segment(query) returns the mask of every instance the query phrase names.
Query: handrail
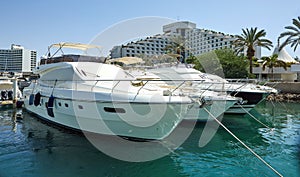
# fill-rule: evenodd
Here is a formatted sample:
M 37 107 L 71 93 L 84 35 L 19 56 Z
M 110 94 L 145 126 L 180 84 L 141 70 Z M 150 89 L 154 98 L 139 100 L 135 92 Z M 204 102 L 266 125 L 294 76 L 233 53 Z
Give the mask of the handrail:
M 178 85 L 172 92 L 171 90 L 171 94 L 174 92 L 186 82 L 187 81 L 183 81 L 180 85 L 179 83 L 179 87 Z
M 146 81 L 160 81 L 164 82 L 171 81 L 198 81 L 196 82 L 200 81 L 204 82 L 206 80 L 198 79 L 155 79 L 157 80 L 149 79 L 142 79 L 138 78 L 140 79 L 93 79 L 77 80 L 72 80 L 56 79 L 50 80 L 38 79 L 41 81 L 60 81 L 64 82 L 69 81 L 76 81 L 74 82 L 83 81 L 139 81 L 137 82 Z M 210 82 L 206 82 L 204 83 L 208 83 Z M 212 82 L 210 83 L 214 83 L 216 82 Z M 222 83 L 221 81 L 220 83 Z
M 92 87 L 91 86 L 91 91 L 93 91 L 94 87 L 97 85 L 98 81 L 98 79 Z
M 119 80 L 113 87 L 112 90 L 112 94 L 115 88 L 120 82 Z
M 133 100 L 135 100 L 140 91 L 149 81 L 145 81 L 147 82 L 144 84 L 142 84 L 142 85 L 137 92 Z

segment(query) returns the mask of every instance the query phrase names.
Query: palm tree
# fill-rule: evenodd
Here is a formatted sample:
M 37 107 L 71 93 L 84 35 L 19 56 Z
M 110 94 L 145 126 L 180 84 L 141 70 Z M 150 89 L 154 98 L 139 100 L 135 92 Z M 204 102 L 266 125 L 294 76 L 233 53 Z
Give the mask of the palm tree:
M 266 68 L 267 67 L 271 69 L 271 72 L 273 80 L 274 80 L 274 67 L 283 67 L 286 71 L 287 69 L 287 63 L 283 62 L 285 61 L 278 60 L 278 55 L 276 54 L 271 55 L 273 56 L 267 57 L 262 57 L 262 61 L 263 59 L 264 61 L 262 65 L 262 69 L 265 70 Z
M 166 51 L 169 56 L 177 58 L 178 62 L 180 62 L 181 58 L 183 58 L 185 57 L 186 49 L 186 39 L 184 37 L 180 36 L 176 36 L 171 38 L 170 42 L 165 48 Z
M 247 58 L 249 61 L 249 71 L 251 75 L 253 70 L 252 67 L 252 61 L 255 55 L 255 47 L 258 46 L 264 47 L 270 50 L 270 47 L 272 47 L 272 42 L 269 40 L 264 38 L 262 38 L 266 36 L 266 32 L 263 30 L 257 31 L 257 27 L 253 28 L 252 28 L 249 30 L 248 28 L 244 29 L 242 29 L 243 33 L 241 35 L 237 35 L 236 37 L 237 39 L 232 43 L 235 45 L 237 53 L 243 52 L 246 48 L 247 50 Z
M 289 30 L 280 34 L 279 39 L 284 38 L 282 37 L 287 37 L 284 42 L 280 45 L 279 50 L 280 50 L 284 47 L 288 45 L 291 45 L 291 47 L 294 47 L 294 51 L 296 51 L 297 48 L 300 43 L 300 16 L 298 16 L 298 19 L 293 19 L 293 25 L 295 26 L 286 26 L 285 29 Z

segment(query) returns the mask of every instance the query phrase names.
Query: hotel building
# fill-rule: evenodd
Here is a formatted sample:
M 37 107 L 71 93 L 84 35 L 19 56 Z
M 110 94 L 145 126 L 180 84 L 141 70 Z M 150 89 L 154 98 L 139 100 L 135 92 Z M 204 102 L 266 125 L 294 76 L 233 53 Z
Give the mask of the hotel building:
M 163 34 L 156 35 L 145 39 L 134 42 L 131 42 L 125 45 L 119 46 L 115 46 L 111 51 L 111 58 L 128 57 L 136 57 L 156 55 L 162 55 L 166 54 L 165 47 L 172 42 L 172 37 L 177 36 L 182 36 L 185 41 L 185 46 L 188 51 L 184 57 L 191 54 L 196 56 L 206 52 L 209 52 L 217 49 L 234 48 L 233 41 L 236 39 L 234 35 L 227 34 L 210 30 L 196 28 L 196 24 L 188 21 L 181 21 L 168 24 L 163 26 Z M 256 57 L 260 59 L 260 48 L 257 48 Z
M 131 42 L 125 45 L 112 47 L 114 48 L 110 52 L 110 54 L 111 58 L 130 57 L 135 57 L 152 56 L 162 55 L 166 53 L 164 49 L 170 43 L 168 39 L 169 37 L 168 35 L 162 34 L 163 35 L 159 34 L 157 35 L 148 37 L 145 39 L 140 40 L 135 42 Z
M 27 73 L 32 72 L 32 69 L 36 67 L 36 58 L 37 52 L 33 50 L 29 50 L 19 45 L 16 45 L 12 44 L 10 49 L 0 49 L 0 72 L 14 72 Z

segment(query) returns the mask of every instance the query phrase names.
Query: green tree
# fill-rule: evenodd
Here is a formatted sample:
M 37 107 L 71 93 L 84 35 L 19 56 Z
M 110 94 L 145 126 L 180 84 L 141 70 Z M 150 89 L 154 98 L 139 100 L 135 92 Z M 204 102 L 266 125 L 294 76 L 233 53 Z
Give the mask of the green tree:
M 269 57 L 262 57 L 262 60 L 264 60 L 262 67 L 263 70 L 267 69 L 265 68 L 267 67 L 271 69 L 271 72 L 273 80 L 274 80 L 274 67 L 283 67 L 286 71 L 287 69 L 288 64 L 283 61 L 279 60 L 278 61 L 278 56 L 279 55 L 275 54 Z
M 280 45 L 279 50 L 280 50 L 284 47 L 288 45 L 291 45 L 291 47 L 294 47 L 294 51 L 296 51 L 297 48 L 300 43 L 300 16 L 298 16 L 298 19 L 293 19 L 293 25 L 295 26 L 287 26 L 284 28 L 288 30 L 288 31 L 281 33 L 279 37 L 279 41 L 282 38 L 286 37 L 285 41 Z
M 244 78 L 248 77 L 248 70 L 247 72 L 248 63 L 246 58 L 242 56 L 238 56 L 233 50 L 229 49 L 218 49 L 220 50 L 215 50 L 215 52 L 219 59 L 222 66 L 225 77 L 226 78 Z
M 188 61 L 191 61 L 195 65 L 194 68 L 200 70 L 200 71 L 218 75 L 221 77 L 230 78 L 246 78 L 248 75 L 247 66 L 248 68 L 248 63 L 245 57 L 241 56 L 239 56 L 231 49 L 219 49 L 206 53 L 205 53 L 196 57 L 188 58 L 187 62 Z
M 232 43 L 235 45 L 236 49 L 237 52 L 240 53 L 244 51 L 245 49 L 247 50 L 246 53 L 247 58 L 249 61 L 249 71 L 251 75 L 253 72 L 253 66 L 252 61 L 255 55 L 255 47 L 258 46 L 264 47 L 270 50 L 270 47 L 272 47 L 272 42 L 264 37 L 266 36 L 266 32 L 263 30 L 258 31 L 256 26 L 255 28 L 251 28 L 250 31 L 248 28 L 244 29 L 242 29 L 243 33 L 241 35 L 237 35 L 236 37 L 237 39 Z

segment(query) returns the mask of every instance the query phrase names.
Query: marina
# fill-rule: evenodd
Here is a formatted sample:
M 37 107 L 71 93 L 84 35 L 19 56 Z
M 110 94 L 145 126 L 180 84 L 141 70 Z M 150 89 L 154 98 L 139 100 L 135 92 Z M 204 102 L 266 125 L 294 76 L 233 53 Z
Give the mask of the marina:
M 34 116 L 28 113 L 23 109 L 3 109 L 0 113 L 0 128 L 1 132 L 0 155 L 0 161 L 1 167 L 0 176 L 28 176 L 32 177 L 39 176 L 140 176 L 141 173 L 145 176 L 151 176 L 159 174 L 163 176 L 214 176 L 218 175 L 225 176 L 243 176 L 247 177 L 262 176 L 274 176 L 274 172 L 263 164 L 229 134 L 224 129 L 220 128 L 212 139 L 205 147 L 198 147 L 199 139 L 206 125 L 205 123 L 198 123 L 189 137 L 182 145 L 169 155 L 154 161 L 136 163 L 121 161 L 106 155 L 94 147 L 82 134 L 71 131 L 40 121 Z M 299 173 L 299 153 L 300 105 L 296 103 L 281 103 L 263 102 L 258 105 L 250 112 L 256 117 L 273 129 L 271 130 L 263 126 L 248 115 L 225 115 L 222 122 L 244 142 L 269 163 L 284 176 L 296 177 Z M 180 127 L 187 127 L 189 123 L 182 123 Z
M 253 0 L 249 3 L 220 1 L 119 1 L 61 1 L 53 0 L 48 2 L 26 1 L 3 1 L 1 5 L 2 26 L 0 35 L 0 177 L 274 177 L 300 177 L 300 14 L 297 0 L 289 0 L 281 3 Z
M 165 67 L 139 68 L 120 65 L 120 60 L 126 62 L 125 57 L 108 63 L 105 58 L 87 55 L 63 53 L 65 48 L 87 51 L 98 46 L 76 43 L 58 43 L 50 46 L 47 53 L 41 60 L 41 64 L 34 70 L 33 75 L 38 76 L 22 89 L 23 93 L 19 90 L 16 77 L 9 79 L 3 83 L 1 93 L 3 114 L 2 119 L 5 132 L 17 134 L 19 129 L 27 120 L 33 124 L 39 124 L 47 130 L 45 138 L 40 141 L 52 142 L 56 132 L 73 136 L 72 138 L 78 138 L 85 142 L 87 146 L 91 145 L 108 158 L 112 158 L 128 164 L 139 162 L 143 163 L 159 161 L 167 158 L 176 159 L 176 163 L 185 158 L 185 154 L 197 154 L 198 150 L 206 149 L 201 156 L 212 152 L 208 148 L 211 143 L 218 142 L 211 150 L 228 151 L 228 142 L 236 144 L 231 148 L 241 148 L 265 168 L 263 171 L 267 176 L 271 173 L 278 176 L 284 176 L 282 170 L 266 154 L 262 149 L 257 149 L 257 144 L 266 143 L 264 135 L 280 133 L 283 125 L 276 124 L 282 113 L 285 115 L 282 119 L 299 121 L 298 103 L 292 103 L 265 101 L 268 95 L 275 95 L 279 92 L 271 87 L 242 80 L 226 80 L 216 75 L 203 73 L 185 64 L 178 63 L 172 66 Z M 26 135 L 22 135 L 29 143 L 33 139 L 38 128 L 34 126 Z M 293 153 L 298 153 L 299 141 L 296 137 L 299 133 L 296 127 L 294 143 L 297 148 Z M 54 154 L 56 148 L 46 145 L 46 150 L 50 155 Z M 33 147 L 30 153 L 36 154 L 42 151 L 43 147 Z M 188 164 L 192 162 L 196 165 L 202 161 L 206 162 L 209 159 L 198 159 L 197 161 L 189 160 Z M 248 166 L 255 177 L 257 167 Z M 247 137 L 253 138 L 259 136 L 256 143 L 249 141 Z M 242 135 L 245 130 L 251 131 L 252 135 Z M 186 175 L 193 176 L 192 171 L 188 171 Z M 94 148 L 84 147 L 88 149 L 78 149 L 85 151 Z M 217 162 L 212 166 L 218 166 L 218 160 L 211 160 Z M 176 175 L 185 175 L 180 173 L 176 170 Z M 277 116 L 278 107 L 282 108 Z M 59 48 L 52 52 L 52 47 Z M 129 64 L 136 64 L 133 59 Z M 137 147 L 135 151 L 129 150 Z M 12 88 L 6 88 L 8 84 Z M 19 106 L 21 101 L 23 108 Z M 223 159 L 223 155 L 217 158 Z M 12 128 L 6 130 L 7 126 Z M 7 146 L 4 142 L 3 147 Z
M 240 138 L 241 132 L 234 132 L 230 129 L 232 125 L 227 123 L 228 120 L 240 122 L 242 126 L 242 121 L 254 121 L 265 128 L 267 132 L 274 132 L 276 128 L 267 124 L 266 120 L 258 120 L 264 117 L 264 111 L 257 107 L 258 113 L 254 109 L 261 101 L 267 108 L 270 102 L 263 102 L 268 95 L 279 93 L 274 88 L 249 82 L 226 80 L 216 75 L 204 73 L 196 70 L 185 64 L 178 63 L 174 66 L 164 67 L 157 67 L 145 69 L 136 67 L 127 69 L 120 65 L 120 60 L 126 62 L 125 58 L 106 63 L 106 59 L 85 54 L 65 54 L 64 49 L 73 49 L 85 51 L 99 47 L 98 46 L 75 43 L 57 43 L 48 47 L 48 52 L 41 60 L 41 64 L 32 72 L 38 77 L 30 82 L 29 86 L 23 88 L 23 97 L 19 90 L 16 77 L 3 82 L 1 107 L 11 113 L 12 131 L 17 132 L 19 123 L 25 121 L 24 117 L 33 116 L 46 126 L 50 126 L 67 132 L 72 131 L 76 134 L 84 135 L 90 143 L 103 153 L 109 156 L 129 163 L 155 160 L 172 156 L 185 145 L 186 141 L 193 138 L 195 132 L 202 131 L 198 144 L 195 148 L 205 148 L 218 134 L 221 128 L 263 165 L 278 176 L 284 176 L 270 163 L 244 141 Z M 136 150 L 136 157 L 131 157 L 133 152 L 127 148 L 140 147 L 144 150 Z M 117 150 L 117 156 L 111 151 L 101 150 L 100 146 Z M 24 108 L 17 110 L 17 99 L 24 104 Z M 46 138 L 52 138 L 52 134 L 47 131 Z M 163 153 L 151 154 L 156 151 L 167 151 Z M 40 148 L 34 148 L 33 152 L 38 152 Z M 128 62 L 135 65 L 134 60 Z M 6 105 L 14 105 L 8 109 Z M 257 115 L 250 113 L 252 109 Z M 271 102 L 274 110 L 276 106 Z M 119 156 L 125 152 L 129 154 Z M 53 53 L 52 48 L 57 48 Z M 118 149 L 123 146 L 124 150 Z M 13 87 L 8 89 L 7 85 Z M 135 142 L 133 146 L 130 141 Z M 146 147 L 142 142 L 146 142 Z M 235 125 L 239 128 L 240 124 Z

